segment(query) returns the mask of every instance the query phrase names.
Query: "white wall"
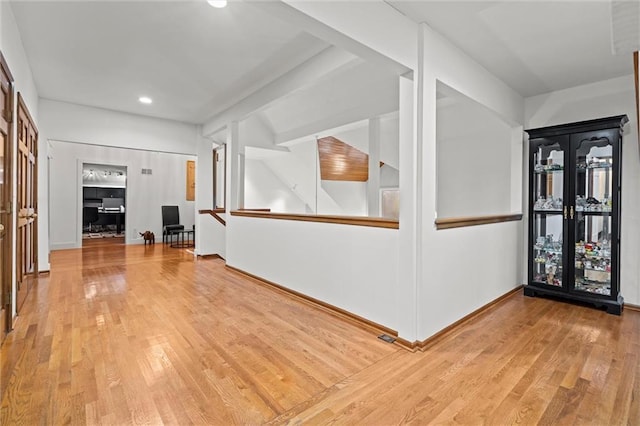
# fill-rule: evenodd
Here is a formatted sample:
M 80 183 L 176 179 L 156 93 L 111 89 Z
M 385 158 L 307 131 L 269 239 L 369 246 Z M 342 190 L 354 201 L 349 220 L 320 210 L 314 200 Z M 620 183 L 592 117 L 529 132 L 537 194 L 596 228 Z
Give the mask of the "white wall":
M 640 154 L 638 148 L 637 119 L 635 109 L 634 76 L 630 75 L 624 77 L 576 87 L 529 98 L 525 101 L 526 128 L 535 128 L 625 114 L 629 117 L 629 123 L 624 127 L 622 163 L 621 277 L 621 291 L 626 303 L 640 305 L 640 263 L 637 258 L 640 251 Z
M 123 166 L 127 167 L 126 208 L 126 243 L 142 243 L 139 233 L 150 229 L 157 236 L 156 241 L 161 240 L 162 232 L 161 205 L 179 205 L 180 221 L 188 230 L 194 225 L 194 201 L 186 201 L 186 160 L 194 160 L 194 156 L 98 146 L 94 145 L 54 141 L 50 141 L 50 188 L 51 192 L 50 205 L 50 245 L 52 250 L 81 247 L 82 211 L 82 164 L 87 162 Z M 152 168 L 152 175 L 141 174 L 141 168 Z
M 399 166 L 399 143 L 398 134 L 399 134 L 397 113 L 380 117 L 380 161 L 397 169 Z M 359 126 L 347 130 L 337 131 L 325 131 L 320 133 L 321 136 L 333 136 L 367 154 L 369 154 L 369 134 L 368 121 L 358 123 Z
M 305 141 L 289 146 L 290 152 L 282 154 L 263 160 L 265 165 L 277 176 L 279 180 L 285 184 L 287 188 L 293 188 L 296 195 L 307 206 L 301 210 L 291 211 L 291 213 L 306 213 L 310 211 L 315 211 L 316 207 L 317 185 L 318 174 L 317 165 L 317 146 L 315 140 L 310 139 Z
M 245 159 L 245 200 L 244 204 L 245 208 L 270 208 L 272 212 L 305 213 L 305 203 L 299 198 L 294 193 L 287 185 L 274 174 L 270 168 L 266 166 L 262 160 Z
M 459 98 L 447 98 L 438 100 L 436 128 L 437 148 L 437 214 L 438 218 L 459 217 L 466 217 L 495 214 L 506 214 L 511 212 L 511 127 L 484 107 L 461 95 Z
M 135 149 L 195 155 L 197 150 L 198 127 L 190 124 L 79 105 L 45 99 L 40 99 L 41 120 L 40 127 L 48 139 L 55 140 Z
M 420 24 L 422 89 L 419 93 L 418 106 L 418 137 L 422 145 L 422 151 L 419 156 L 422 171 L 418 188 L 419 196 L 418 218 L 422 220 L 418 254 L 419 267 L 417 297 L 419 309 L 417 316 L 417 338 L 421 340 L 426 338 L 521 284 L 520 266 L 522 259 L 519 242 L 523 231 L 522 222 L 512 222 L 452 229 L 439 231 L 435 229 L 437 184 L 436 161 L 436 86 L 439 81 L 488 108 L 515 127 L 522 123 L 525 101 L 514 91 L 425 24 Z M 511 167 L 522 171 L 521 155 L 510 159 Z M 521 146 L 521 132 L 513 132 L 512 141 L 516 148 Z
M 9 2 L 3 1 L 0 4 L 0 48 L 14 78 L 16 94 L 20 92 L 32 116 L 38 126 L 38 95 L 35 83 L 33 79 L 32 72 L 25 53 L 15 19 Z
M 166 170 L 175 170 L 166 167 L 164 159 L 154 162 L 146 156 L 159 152 L 194 155 L 197 151 L 198 131 L 197 126 L 178 122 L 146 117 L 44 99 L 40 99 L 39 110 L 41 117 L 39 124 L 41 147 L 41 159 L 48 150 L 47 141 L 81 142 L 69 146 L 80 150 L 76 152 L 70 147 L 69 154 L 88 162 L 106 163 L 105 159 L 119 165 L 132 165 L 129 169 L 130 178 L 135 182 L 142 167 L 155 169 L 152 180 L 161 179 Z M 74 188 L 77 177 L 68 170 L 61 170 L 55 186 L 48 183 L 48 176 L 57 175 L 53 171 L 49 172 L 46 161 L 41 161 L 39 166 L 40 234 L 39 248 L 40 270 L 48 270 L 48 250 L 52 249 L 77 246 L 81 243 L 72 237 L 71 224 L 62 225 L 65 230 L 64 236 L 53 226 L 61 224 L 48 216 L 57 214 L 47 211 L 48 199 L 53 203 L 72 196 L 65 189 L 67 185 Z M 154 191 L 158 193 L 153 202 L 176 204 L 173 190 L 135 185 L 127 188 L 127 197 L 137 195 L 136 190 Z M 132 215 L 133 221 L 127 223 L 127 241 L 134 242 L 138 241 L 132 229 L 156 231 L 156 218 L 149 223 L 141 222 Z M 180 211 L 182 222 L 194 223 L 194 209 L 192 201 L 190 207 Z M 186 187 L 183 178 L 177 179 L 176 175 L 170 175 L 175 181 L 168 188 Z M 149 150 L 146 154 L 141 152 L 129 158 L 137 150 Z M 160 211 L 159 207 L 149 207 L 149 212 Z M 51 224 L 51 245 L 49 239 L 49 224 Z M 96 145 L 95 150 L 83 145 Z M 132 148 L 120 150 L 107 147 Z M 155 218 L 157 214 L 153 213 L 150 217 Z M 186 161 L 187 156 L 179 156 Z M 134 207 L 127 202 L 127 207 Z M 72 168 L 76 170 L 75 162 Z M 61 196 L 57 191 L 63 191 Z
M 199 138 L 197 145 L 196 184 L 195 221 L 196 226 L 195 241 L 195 253 L 199 255 L 204 255 L 217 254 L 224 258 L 226 245 L 225 238 L 225 227 L 208 214 L 199 214 L 198 210 L 208 210 L 213 208 L 213 155 L 214 143 L 209 139 L 203 138 Z
M 20 93 L 37 127 L 39 127 L 38 95 L 35 83 L 22 43 L 15 19 L 9 2 L 0 1 L 0 49 L 14 78 L 15 92 L 13 117 L 17 117 L 17 95 Z M 16 176 L 16 162 L 17 154 L 16 150 L 17 120 L 14 119 L 12 133 L 14 139 L 13 144 L 14 149 L 13 156 L 13 205 L 16 205 L 17 196 L 16 187 L 17 183 Z M 14 238 L 12 250 L 13 263 L 12 302 L 13 309 L 12 316 L 16 316 L 16 299 L 17 295 L 16 286 L 16 247 Z M 38 195 L 39 217 L 38 221 L 39 233 L 46 232 L 46 228 L 42 214 L 44 211 L 46 216 L 46 200 L 41 197 L 42 193 L 40 190 Z M 46 164 L 46 148 L 46 144 L 40 135 L 38 147 L 40 154 L 38 171 L 42 177 L 42 163 Z M 39 251 L 39 269 L 48 269 L 48 258 Z M 11 222 L 16 223 L 15 210 Z M 42 239 L 39 234 L 39 248 L 41 247 Z M 41 187 L 46 184 L 40 182 Z M 14 226 L 14 237 L 16 235 Z
M 304 294 L 321 300 L 373 321 L 395 329 L 398 324 L 394 300 L 394 293 L 398 275 L 398 247 L 397 230 L 366 227 L 230 216 L 227 225 L 227 264 Z
M 318 202 L 318 210 L 317 214 L 324 215 L 363 216 L 367 216 L 367 182 L 361 182 L 341 181 L 319 180 L 320 190 L 326 193 L 329 197 L 319 197 Z

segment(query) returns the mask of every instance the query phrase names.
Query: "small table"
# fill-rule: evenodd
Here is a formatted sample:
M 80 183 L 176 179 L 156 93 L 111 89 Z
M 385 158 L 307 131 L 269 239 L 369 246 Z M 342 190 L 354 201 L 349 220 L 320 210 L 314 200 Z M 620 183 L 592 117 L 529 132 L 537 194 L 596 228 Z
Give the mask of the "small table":
M 194 247 L 194 230 L 175 230 L 170 232 L 169 236 L 170 242 L 170 247 L 175 248 L 183 248 Z M 175 241 L 173 236 L 176 236 Z

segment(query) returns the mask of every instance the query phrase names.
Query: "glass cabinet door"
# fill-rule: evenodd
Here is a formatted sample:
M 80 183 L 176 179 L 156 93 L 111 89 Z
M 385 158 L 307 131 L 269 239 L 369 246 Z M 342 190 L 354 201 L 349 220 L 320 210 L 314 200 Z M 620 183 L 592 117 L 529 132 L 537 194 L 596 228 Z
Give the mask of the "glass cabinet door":
M 574 261 L 574 290 L 608 296 L 611 296 L 612 234 L 613 227 L 612 220 L 612 205 L 614 201 L 613 186 L 613 145 L 606 137 L 578 139 L 575 151 L 575 211 L 571 210 L 571 216 L 574 221 L 574 238 L 575 242 Z
M 548 143 L 532 144 L 533 151 L 532 196 L 532 222 L 533 234 L 531 263 L 532 261 L 532 281 L 556 287 L 562 287 L 564 267 L 563 260 L 564 217 L 565 207 L 563 201 L 565 185 L 564 181 L 565 159 L 564 149 L 559 142 L 555 143 L 548 141 Z

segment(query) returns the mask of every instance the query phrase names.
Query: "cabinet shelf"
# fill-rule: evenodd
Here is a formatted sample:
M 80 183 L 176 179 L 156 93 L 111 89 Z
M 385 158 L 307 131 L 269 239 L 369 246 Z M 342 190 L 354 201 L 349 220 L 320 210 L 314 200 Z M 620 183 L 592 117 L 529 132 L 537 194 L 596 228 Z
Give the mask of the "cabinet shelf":
M 534 171 L 535 174 L 541 174 L 539 175 L 549 174 L 553 173 L 564 172 L 564 169 L 551 169 L 547 170 L 542 170 Z
M 561 209 L 536 209 L 535 208 L 534 213 L 539 214 L 560 214 L 564 211 Z
M 545 295 L 588 302 L 605 307 L 610 314 L 621 314 L 624 300 L 619 292 L 620 273 L 619 262 L 621 159 L 622 128 L 628 119 L 625 115 L 609 118 L 529 130 L 529 189 L 530 199 L 528 283 L 523 290 L 527 296 Z M 540 209 L 545 204 L 563 209 Z M 566 170 L 570 173 L 557 173 Z
M 579 166 L 575 169 L 579 172 L 584 172 L 590 170 L 609 170 L 613 167 L 610 165 L 601 165 L 603 166 L 585 167 L 581 167 Z
M 576 214 L 580 214 L 586 216 L 610 216 L 612 213 L 612 211 L 586 211 L 579 210 L 575 211 Z

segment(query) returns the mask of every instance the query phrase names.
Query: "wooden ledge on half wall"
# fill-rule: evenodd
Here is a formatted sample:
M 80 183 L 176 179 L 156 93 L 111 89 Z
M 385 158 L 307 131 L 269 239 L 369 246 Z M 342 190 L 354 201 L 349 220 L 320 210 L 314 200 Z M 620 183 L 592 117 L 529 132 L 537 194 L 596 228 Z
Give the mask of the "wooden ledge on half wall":
M 290 214 L 291 213 L 278 213 L 255 210 L 235 210 L 230 212 L 232 216 L 238 216 L 258 218 L 313 222 L 330 223 L 357 226 L 363 226 L 394 229 L 399 229 L 399 221 L 387 218 L 371 217 L 341 216 L 325 215 Z
M 517 214 L 494 215 L 467 217 L 448 218 L 436 219 L 435 221 L 436 229 L 440 230 L 453 228 L 474 226 L 478 225 L 499 223 L 513 221 L 518 221 L 522 219 L 522 213 Z
M 210 215 L 220 223 L 224 226 L 226 226 L 226 221 L 218 214 L 222 214 L 226 213 L 224 208 L 217 208 L 216 209 L 212 209 L 200 210 L 197 212 L 200 214 L 208 214 Z

